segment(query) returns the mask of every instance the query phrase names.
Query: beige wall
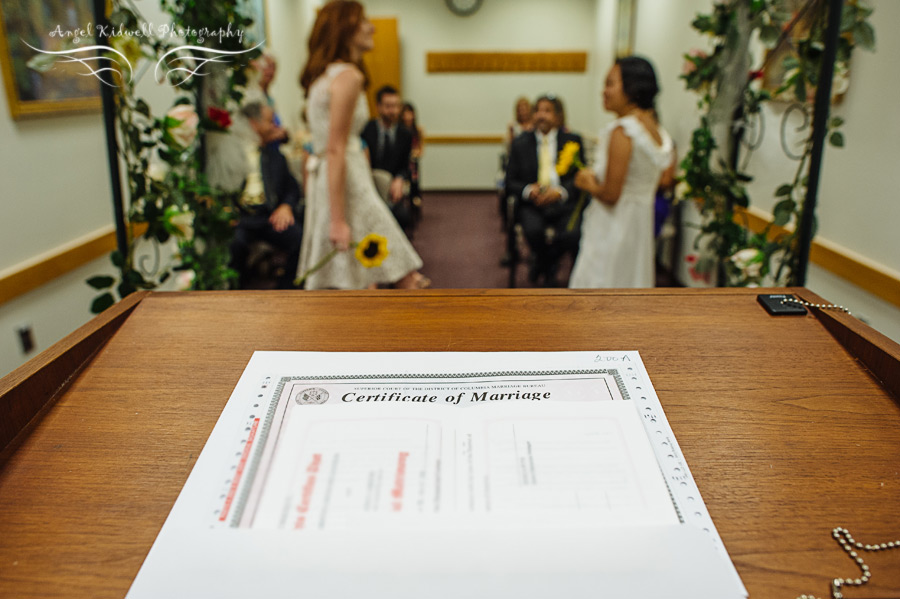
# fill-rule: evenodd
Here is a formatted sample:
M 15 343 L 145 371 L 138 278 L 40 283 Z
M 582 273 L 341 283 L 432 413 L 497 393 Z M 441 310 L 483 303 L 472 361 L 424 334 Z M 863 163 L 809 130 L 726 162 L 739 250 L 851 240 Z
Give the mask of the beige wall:
M 69 242 L 111 226 L 113 218 L 104 133 L 100 114 L 61 116 L 25 121 L 12 121 L 4 99 L 0 108 L 0 202 L 3 208 L 0 223 L 0 274 L 16 269 L 22 264 Z M 0 306 L 0 375 L 6 373 L 90 319 L 89 305 L 94 293 L 83 281 L 106 266 L 100 262 L 70 274 L 40 289 Z M 30 354 L 21 353 L 16 328 L 29 324 L 34 330 L 37 351 Z
M 307 54 L 308 16 L 303 2 L 294 0 L 268 0 L 267 4 L 268 12 L 267 16 L 269 36 L 266 45 L 267 50 L 276 56 L 278 63 L 278 71 L 271 91 L 283 123 L 292 130 L 296 130 L 301 124 L 300 115 L 302 107 L 301 90 L 299 86 L 299 75 Z
M 100 114 L 52 117 L 14 122 L 3 105 L 0 115 L 0 177 L 2 188 L 3 217 L 0 221 L 0 238 L 4 247 L 0 257 L 0 270 L 10 267 L 56 247 L 67 241 L 95 231 L 113 222 L 109 178 L 107 172 L 105 137 Z

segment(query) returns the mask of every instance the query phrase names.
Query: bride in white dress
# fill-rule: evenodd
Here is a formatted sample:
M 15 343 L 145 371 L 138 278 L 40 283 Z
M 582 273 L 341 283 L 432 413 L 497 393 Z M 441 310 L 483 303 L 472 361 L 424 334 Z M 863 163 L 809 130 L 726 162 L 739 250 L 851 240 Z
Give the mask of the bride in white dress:
M 375 189 L 369 164 L 362 149 L 359 135 L 369 116 L 364 92 L 366 77 L 361 60 L 362 53 L 372 49 L 374 28 L 357 1 L 333 0 L 320 9 L 309 40 L 309 58 L 301 76 L 301 84 L 307 96 L 307 118 L 312 139 L 313 153 L 307 162 L 306 205 L 298 276 L 306 275 L 305 289 L 362 289 L 384 283 L 395 283 L 398 288 L 422 288 L 428 286 L 429 280 L 419 273 L 422 262 L 388 208 Z M 379 266 L 364 266 L 351 247 L 373 233 L 386 239 L 387 256 Z
M 619 117 L 601 133 L 594 170 L 582 169 L 576 176 L 575 185 L 590 194 L 592 199 L 584 212 L 579 252 L 568 285 L 573 288 L 620 288 L 653 287 L 655 283 L 654 218 L 655 195 L 661 176 L 674 162 L 673 141 L 657 121 L 653 104 L 658 88 L 653 67 L 645 59 L 632 56 L 618 59 L 608 74 L 603 94 L 604 108 Z

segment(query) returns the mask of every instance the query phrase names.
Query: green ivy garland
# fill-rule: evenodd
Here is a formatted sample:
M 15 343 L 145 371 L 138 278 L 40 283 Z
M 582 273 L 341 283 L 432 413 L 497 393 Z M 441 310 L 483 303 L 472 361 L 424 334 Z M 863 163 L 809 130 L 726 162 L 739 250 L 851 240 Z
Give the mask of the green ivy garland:
M 713 39 L 713 53 L 693 51 L 685 55 L 686 69 L 682 77 L 687 88 L 701 95 L 698 105 L 703 112 L 699 127 L 693 132 L 689 151 L 681 163 L 679 197 L 696 199 L 704 218 L 694 248 L 706 242 L 707 252 L 694 267 L 700 272 L 711 272 L 722 264 L 725 278 L 720 284 L 739 286 L 760 284 L 769 274 L 779 285 L 789 278 L 797 257 L 796 225 L 799 221 L 808 181 L 806 175 L 812 144 L 812 131 L 806 138 L 795 175 L 792 180 L 779 186 L 774 193 L 778 200 L 773 209 L 773 221 L 761 232 L 752 235 L 746 225 L 735 221 L 735 207 L 748 208 L 750 201 L 746 186 L 752 178 L 721 155 L 729 150 L 719 147 L 713 134 L 710 113 L 724 83 L 724 62 L 736 51 L 742 37 L 739 27 L 748 27 L 770 51 L 767 59 L 783 55 L 782 50 L 789 49 L 781 65 L 785 73 L 781 84 L 773 93 L 761 88 L 760 81 L 768 64 L 748 72 L 735 114 L 747 118 L 759 113 L 763 104 L 774 98 L 792 98 L 809 109 L 812 105 L 811 91 L 817 85 L 822 62 L 828 7 L 827 0 L 806 0 L 798 11 L 789 11 L 786 0 L 733 0 L 715 4 L 712 14 L 699 14 L 692 23 L 693 28 Z M 841 29 L 834 76 L 845 78 L 853 50 L 856 46 L 873 52 L 875 41 L 874 31 L 868 20 L 873 11 L 860 0 L 846 0 L 841 17 Z M 835 147 L 843 147 L 842 118 L 830 118 L 828 140 Z M 743 11 L 745 22 L 740 22 L 739 11 Z M 788 231 L 776 233 L 786 226 Z
M 261 53 L 254 49 L 226 67 L 227 82 L 224 94 L 203 110 L 201 96 L 202 77 L 191 77 L 175 71 L 165 75 L 178 91 L 173 107 L 164 116 L 154 116 L 146 101 L 135 95 L 136 78 L 117 76 L 115 83 L 115 104 L 120 156 L 125 168 L 128 194 L 128 250 L 124 254 L 117 249 L 111 255 L 111 261 L 119 271 L 119 277 L 99 276 L 89 279 L 87 283 L 102 293 L 92 302 L 91 311 L 98 313 L 112 305 L 116 294 L 121 298 L 139 289 L 153 289 L 165 282 L 175 271 L 185 275 L 180 287 L 203 290 L 229 288 L 237 274 L 227 266 L 237 195 L 212 188 L 204 173 L 202 139 L 206 132 L 228 130 L 230 113 L 240 104 L 247 81 L 245 63 Z M 245 51 L 250 49 L 248 40 L 235 36 L 217 37 L 211 40 L 202 38 L 202 32 L 225 30 L 246 31 L 254 21 L 239 10 L 240 0 L 219 0 L 212 2 L 193 0 L 160 0 L 161 8 L 186 35 L 178 40 L 152 35 L 125 35 L 110 39 L 110 46 L 124 54 L 134 66 L 141 65 L 146 69 L 166 54 L 184 45 L 209 46 L 214 43 L 216 50 Z M 114 31 L 149 31 L 150 25 L 133 3 L 125 1 L 113 2 L 109 19 Z M 178 242 L 174 265 L 159 265 L 160 246 L 173 238 Z M 139 256 L 140 240 L 149 242 L 155 257 Z M 147 227 L 139 238 L 134 234 L 137 223 Z M 142 259 L 156 262 L 152 268 L 142 268 Z M 185 54 L 184 50 L 173 53 L 173 59 Z

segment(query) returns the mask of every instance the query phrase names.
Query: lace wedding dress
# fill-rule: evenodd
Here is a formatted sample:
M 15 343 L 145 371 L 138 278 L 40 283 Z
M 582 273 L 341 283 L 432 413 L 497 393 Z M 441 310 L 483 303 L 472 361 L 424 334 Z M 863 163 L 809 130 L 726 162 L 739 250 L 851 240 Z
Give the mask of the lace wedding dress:
M 380 266 L 367 268 L 356 258 L 352 249 L 345 252 L 339 252 L 321 268 L 306 278 L 305 289 L 362 289 L 372 284 L 396 282 L 412 271 L 422 268 L 422 262 L 388 208 L 375 190 L 370 166 L 361 146 L 360 133 L 369 118 L 367 103 L 364 94 L 360 94 L 352 119 L 346 152 L 345 185 L 346 216 L 353 242 L 359 242 L 368 234 L 375 233 L 387 239 L 388 255 Z M 307 162 L 306 200 L 303 238 L 297 276 L 302 276 L 332 252 L 333 246 L 329 239 L 330 211 L 328 181 L 328 163 L 325 153 L 330 127 L 331 84 L 338 74 L 352 66 L 346 63 L 332 63 L 320 77 L 310 85 L 307 106 L 307 116 L 314 152 Z
M 655 286 L 654 206 L 655 194 L 662 173 L 673 161 L 673 143 L 668 134 L 660 127 L 661 145 L 657 143 L 635 116 L 625 116 L 616 120 L 605 129 L 597 149 L 595 172 L 601 182 L 605 179 L 609 139 L 614 129 L 621 127 L 632 142 L 632 151 L 623 189 L 617 203 L 611 207 L 592 198 L 584 211 L 579 252 L 570 279 L 570 288 L 626 288 L 651 287 Z

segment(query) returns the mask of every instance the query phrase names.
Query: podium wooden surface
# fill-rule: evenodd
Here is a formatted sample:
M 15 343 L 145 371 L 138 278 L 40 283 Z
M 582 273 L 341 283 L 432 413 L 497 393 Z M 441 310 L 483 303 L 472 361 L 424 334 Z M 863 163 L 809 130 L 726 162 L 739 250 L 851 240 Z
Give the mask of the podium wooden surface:
M 716 526 L 752 598 L 793 598 L 805 592 L 827 597 L 832 577 L 858 577 L 858 569 L 831 538 L 831 528 L 842 525 L 864 544 L 900 539 L 900 346 L 845 314 L 817 312 L 803 317 L 771 317 L 756 302 L 756 290 L 657 290 L 621 291 L 511 290 L 444 291 L 144 293 L 128 298 L 0 382 L 0 564 L 0 598 L 69 597 L 98 599 L 124 597 L 251 355 L 254 350 L 469 351 L 638 350 Z M 849 598 L 900 597 L 900 549 L 863 555 L 873 572 L 871 583 L 844 593 Z M 793 291 L 805 299 L 823 301 L 803 288 Z

